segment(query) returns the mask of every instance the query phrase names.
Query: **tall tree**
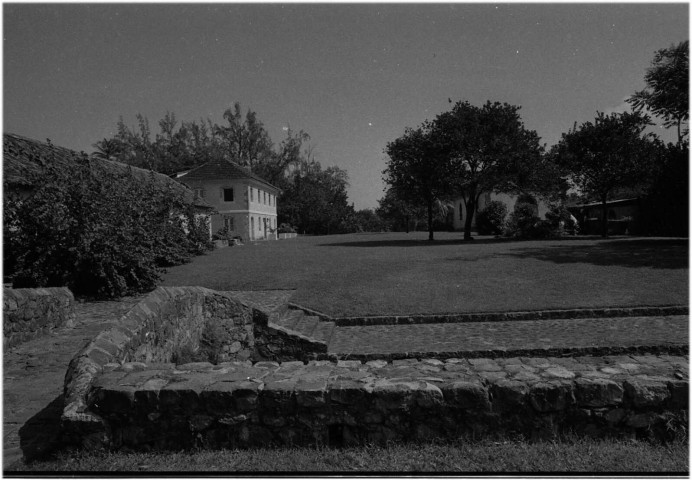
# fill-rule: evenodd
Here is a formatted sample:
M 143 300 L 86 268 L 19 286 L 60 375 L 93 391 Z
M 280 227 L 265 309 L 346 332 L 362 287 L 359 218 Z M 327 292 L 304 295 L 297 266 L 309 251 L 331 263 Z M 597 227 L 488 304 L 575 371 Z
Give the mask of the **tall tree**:
M 222 116 L 228 121 L 228 126 L 218 127 L 227 144 L 229 159 L 252 169 L 260 162 L 270 155 L 272 146 L 270 138 L 262 122 L 257 119 L 256 112 L 248 109 L 243 120 L 240 103 L 236 102 L 233 107 L 226 110 Z
M 434 241 L 433 222 L 434 210 L 437 203 L 440 199 L 446 197 L 451 191 L 451 185 L 450 181 L 451 173 L 449 158 L 444 150 L 439 136 L 432 123 L 427 121 L 416 129 L 407 128 L 403 136 L 387 144 L 385 152 L 389 157 L 384 174 L 384 182 L 395 190 L 399 199 L 410 204 L 424 204 L 427 210 L 428 228 L 428 240 Z
M 644 130 L 651 124 L 649 117 L 636 112 L 615 113 L 608 115 L 598 112 L 594 121 L 585 123 L 563 134 L 560 142 L 551 149 L 551 155 L 558 164 L 570 172 L 572 181 L 586 195 L 598 198 L 602 205 L 602 236 L 607 237 L 607 202 L 611 193 L 619 188 L 635 186 L 644 181 L 651 171 L 652 161 L 661 150 L 661 144 L 653 134 L 644 134 Z
M 676 45 L 672 45 L 666 49 L 661 49 L 656 52 L 650 68 L 646 70 L 645 79 L 647 87 L 643 90 L 636 92 L 627 100 L 637 112 L 645 108 L 655 115 L 663 119 L 667 128 L 674 126 L 677 128 L 678 144 L 682 143 L 689 130 L 682 131 L 682 123 L 689 121 L 689 41 L 685 41 Z
M 415 232 L 418 225 L 424 223 L 426 215 L 426 208 L 420 205 L 412 204 L 401 198 L 392 186 L 386 190 L 383 198 L 379 200 L 379 205 L 376 212 L 380 218 L 390 223 L 392 230 L 397 231 L 402 228 L 408 234 L 412 223 Z
M 455 193 L 462 197 L 466 208 L 464 239 L 470 240 L 474 214 L 481 194 L 491 191 L 514 193 L 532 189 L 537 184 L 536 177 L 541 175 L 546 179 L 545 164 L 542 159 L 543 149 L 539 143 L 537 132 L 526 129 L 518 113 L 520 107 L 498 102 L 488 102 L 481 107 L 476 107 L 465 101 L 456 103 L 450 111 L 438 115 L 434 122 L 449 160 Z

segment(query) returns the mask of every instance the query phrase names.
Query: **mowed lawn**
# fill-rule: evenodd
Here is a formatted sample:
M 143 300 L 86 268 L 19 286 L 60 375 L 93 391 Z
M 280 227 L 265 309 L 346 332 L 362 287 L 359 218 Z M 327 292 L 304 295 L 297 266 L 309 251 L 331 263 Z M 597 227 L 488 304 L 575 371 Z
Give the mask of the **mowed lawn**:
M 659 238 L 573 238 L 545 241 L 514 241 L 479 236 L 474 242 L 463 242 L 461 233 L 436 232 L 434 242 L 427 242 L 427 232 L 414 232 L 303 237 L 218 249 L 187 264 L 170 269 L 162 284 L 170 286 L 197 285 L 219 290 L 248 290 L 295 289 L 293 302 L 335 316 L 345 316 L 508 311 L 571 308 L 629 306 L 682 305 L 688 304 L 688 240 Z

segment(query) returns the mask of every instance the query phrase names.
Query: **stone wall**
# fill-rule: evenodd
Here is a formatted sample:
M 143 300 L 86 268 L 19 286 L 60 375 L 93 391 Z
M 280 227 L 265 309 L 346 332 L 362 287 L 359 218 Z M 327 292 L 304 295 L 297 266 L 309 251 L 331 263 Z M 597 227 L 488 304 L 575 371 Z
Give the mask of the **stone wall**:
M 49 332 L 53 329 L 64 326 L 72 328 L 75 317 L 74 306 L 74 297 L 68 288 L 17 289 L 4 288 L 3 304 L 3 347 L 6 349 Z
M 86 446 L 135 449 L 232 448 L 272 445 L 337 445 L 380 443 L 391 441 L 443 439 L 521 434 L 530 438 L 550 438 L 565 430 L 592 436 L 649 436 L 669 438 L 686 427 L 688 403 L 688 358 L 647 355 L 610 357 L 474 359 L 369 361 L 309 362 L 262 362 L 192 363 L 184 365 L 131 363 L 107 365 L 88 391 L 87 405 L 107 426 L 99 441 Z
M 93 381 L 102 371 L 105 364 L 120 364 L 124 362 L 175 362 L 184 363 L 196 360 L 219 362 L 249 359 L 254 351 L 254 338 L 252 309 L 230 295 L 198 287 L 160 287 L 135 306 L 110 329 L 100 333 L 75 355 L 70 363 L 65 379 L 65 407 L 62 418 L 66 438 L 88 443 L 94 441 L 98 443 L 105 433 L 103 421 L 87 409 L 86 396 Z

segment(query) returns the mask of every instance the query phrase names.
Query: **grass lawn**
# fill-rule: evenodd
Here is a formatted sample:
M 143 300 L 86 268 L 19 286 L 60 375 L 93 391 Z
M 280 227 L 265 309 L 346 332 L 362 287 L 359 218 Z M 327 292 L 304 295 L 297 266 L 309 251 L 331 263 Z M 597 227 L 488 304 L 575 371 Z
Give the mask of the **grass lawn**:
M 153 453 L 114 453 L 78 454 L 60 453 L 56 460 L 36 462 L 21 466 L 18 471 L 145 472 L 182 471 L 242 473 L 247 472 L 445 472 L 453 473 L 468 472 L 662 472 L 688 474 L 688 443 L 679 441 L 664 445 L 631 440 L 606 440 L 568 439 L 557 442 L 528 442 L 515 440 L 496 442 L 484 440 L 477 442 L 460 441 L 453 444 L 395 445 L 385 447 L 359 447 L 339 449 L 321 448 L 285 448 L 236 451 L 212 451 Z
M 461 233 L 437 232 L 435 242 L 427 242 L 427 232 L 302 237 L 286 240 L 261 242 L 216 250 L 185 265 L 172 268 L 164 277 L 163 284 L 171 286 L 197 285 L 219 290 L 296 289 L 293 302 L 335 316 L 344 316 L 505 311 L 593 307 L 675 305 L 688 304 L 688 239 L 644 238 L 621 237 L 613 239 L 583 238 L 543 241 L 512 241 L 482 237 L 473 242 L 463 242 Z

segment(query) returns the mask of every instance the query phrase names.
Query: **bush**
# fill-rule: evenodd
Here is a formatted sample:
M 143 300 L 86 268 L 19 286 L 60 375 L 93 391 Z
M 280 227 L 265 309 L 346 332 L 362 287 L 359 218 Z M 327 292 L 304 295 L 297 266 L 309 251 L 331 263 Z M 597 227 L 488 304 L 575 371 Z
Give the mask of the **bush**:
M 499 235 L 503 233 L 507 214 L 507 207 L 502 201 L 490 201 L 483 210 L 479 212 L 476 221 L 478 233 L 482 235 Z
M 278 233 L 296 233 L 296 230 L 291 225 L 286 223 L 282 223 L 278 228 Z
M 100 298 L 113 298 L 149 291 L 155 288 L 165 267 L 180 264 L 209 248 L 208 227 L 204 219 L 195 218 L 192 206 L 184 202 L 181 193 L 155 180 L 153 173 L 145 180 L 135 177 L 131 170 L 119 170 L 91 160 L 87 157 L 75 155 L 72 162 L 59 166 L 43 158 L 37 159 L 45 166 L 31 178 L 35 189 L 28 198 L 7 198 L 4 210 L 5 257 L 12 259 L 9 271 L 6 264 L 5 275 L 11 277 L 15 288 L 28 288 L 66 286 L 76 295 Z
M 517 202 L 507 224 L 506 235 L 508 236 L 520 238 L 531 238 L 538 232 L 533 228 L 536 227 L 540 219 L 535 212 L 536 207 L 534 204 L 521 202 Z

